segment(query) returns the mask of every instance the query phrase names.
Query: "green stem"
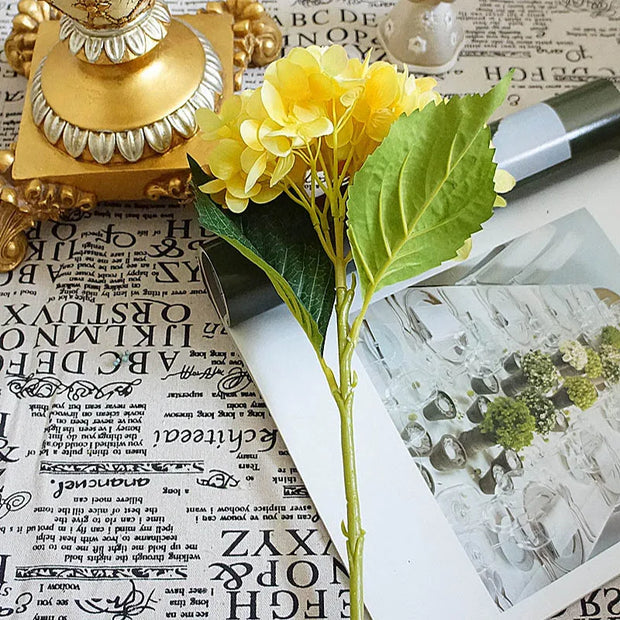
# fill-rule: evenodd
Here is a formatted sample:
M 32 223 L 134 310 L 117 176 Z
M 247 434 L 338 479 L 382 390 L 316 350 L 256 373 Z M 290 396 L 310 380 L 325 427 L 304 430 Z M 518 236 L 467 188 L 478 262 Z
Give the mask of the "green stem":
M 351 302 L 353 290 L 338 288 L 336 309 L 338 325 L 338 339 L 340 386 L 339 408 L 341 429 L 341 443 L 344 475 L 345 493 L 347 504 L 347 522 L 346 526 L 347 548 L 349 563 L 351 619 L 362 620 L 364 611 L 363 596 L 363 555 L 364 533 L 362 526 L 357 478 L 353 419 L 353 391 L 355 382 L 351 370 L 351 360 L 353 351 L 348 332 L 348 309 Z M 342 272 L 346 275 L 345 268 Z
M 336 312 L 338 343 L 338 383 L 333 373 L 325 373 L 339 411 L 340 418 L 341 440 L 345 491 L 347 510 L 346 525 L 343 530 L 347 540 L 347 552 L 349 564 L 350 584 L 350 617 L 354 620 L 363 620 L 364 613 L 363 592 L 363 558 L 364 532 L 362 525 L 356 466 L 353 417 L 353 400 L 356 381 L 351 365 L 355 342 L 351 340 L 349 324 L 349 312 L 354 292 L 354 283 L 349 289 L 346 279 L 346 262 L 341 254 L 335 262 L 336 288 Z M 328 370 L 323 362 L 324 371 Z
M 331 213 L 334 255 L 330 256 L 335 270 L 337 340 L 338 348 L 338 370 L 335 374 L 323 358 L 319 357 L 322 368 L 339 411 L 344 484 L 346 501 L 346 526 L 343 522 L 343 531 L 346 541 L 350 581 L 350 619 L 363 620 L 364 614 L 363 589 L 363 550 L 365 533 L 362 527 L 355 454 L 353 402 L 356 377 L 352 370 L 352 358 L 363 316 L 357 317 L 352 327 L 349 322 L 350 309 L 355 289 L 355 277 L 349 287 L 347 281 L 347 265 L 351 258 L 345 247 L 346 192 L 342 192 L 338 170 L 337 141 L 334 137 L 332 169 L 327 166 L 320 148 L 317 152 L 318 163 L 325 174 L 326 213 Z M 312 168 L 312 175 L 319 177 L 316 166 Z M 365 303 L 362 313 L 366 311 L 369 303 Z M 324 229 L 323 236 L 328 236 Z

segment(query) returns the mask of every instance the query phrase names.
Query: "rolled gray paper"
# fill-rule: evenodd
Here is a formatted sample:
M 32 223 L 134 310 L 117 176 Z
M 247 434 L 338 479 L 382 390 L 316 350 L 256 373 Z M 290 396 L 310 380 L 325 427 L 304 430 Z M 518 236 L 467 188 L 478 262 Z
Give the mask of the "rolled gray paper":
M 283 302 L 264 272 L 224 240 L 216 238 L 203 245 L 200 257 L 200 265 L 207 292 L 224 324 L 228 326 L 233 326 L 274 307 Z
M 565 162 L 573 161 L 593 152 L 605 150 L 620 150 L 620 91 L 608 80 L 597 80 L 510 115 L 490 125 L 496 150 L 495 159 L 499 167 L 508 171 L 517 179 L 517 185 Z M 281 300 L 265 274 L 225 241 L 216 239 L 202 246 L 201 267 L 207 290 L 224 324 L 232 326 L 281 304 Z
M 597 80 L 510 115 L 490 125 L 493 143 L 496 149 L 495 159 L 499 167 L 511 173 L 518 182 L 528 179 L 562 163 L 594 152 L 608 150 L 620 150 L 620 91 L 608 80 Z

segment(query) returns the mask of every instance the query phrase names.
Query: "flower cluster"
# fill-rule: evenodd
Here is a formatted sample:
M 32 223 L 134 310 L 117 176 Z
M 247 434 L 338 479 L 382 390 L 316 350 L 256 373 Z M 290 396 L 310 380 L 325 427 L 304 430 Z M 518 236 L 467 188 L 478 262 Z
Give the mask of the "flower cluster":
M 583 369 L 586 376 L 591 379 L 595 379 L 602 376 L 603 372 L 602 361 L 600 355 L 595 351 L 591 347 L 586 348 L 587 358 L 587 362 Z
M 312 46 L 307 48 L 295 48 L 284 58 L 273 63 L 267 68 L 263 86 L 251 92 L 243 92 L 225 101 L 219 115 L 207 109 L 198 110 L 197 117 L 203 137 L 209 143 L 208 168 L 215 179 L 200 188 L 236 212 L 244 210 L 250 200 L 261 203 L 270 201 L 288 186 L 302 187 L 307 172 L 313 167 L 334 167 L 329 172 L 344 179 L 355 172 L 386 136 L 393 122 L 402 114 L 409 114 L 431 102 L 438 103 L 441 97 L 433 90 L 436 83 L 432 78 L 415 78 L 385 62 L 370 63 L 368 58 L 364 61 L 349 58 L 341 45 L 324 48 Z
M 584 369 L 588 361 L 586 349 L 580 342 L 572 340 L 562 342 L 559 346 L 559 350 L 562 355 L 562 360 L 576 370 L 580 371 Z
M 620 350 L 619 350 L 611 345 L 603 344 L 600 348 L 599 352 L 602 364 L 603 374 L 604 379 L 612 383 L 618 383 L 620 380 Z
M 534 416 L 536 424 L 536 432 L 545 438 L 556 425 L 556 410 L 551 400 L 540 393 L 537 389 L 531 387 L 526 389 L 517 396 L 516 400 L 523 402 L 528 408 L 531 414 Z
M 307 207 L 308 195 L 317 186 L 325 192 L 328 179 L 339 188 L 350 179 L 382 141 L 397 118 L 441 101 L 440 95 L 434 91 L 435 80 L 428 77 L 416 78 L 386 62 L 370 63 L 368 57 L 363 61 L 348 57 L 343 47 L 335 45 L 328 47 L 295 48 L 285 57 L 271 64 L 265 72 L 264 84 L 258 89 L 237 94 L 225 101 L 219 114 L 207 109 L 198 110 L 196 116 L 203 138 L 207 143 L 207 168 L 213 179 L 200 187 L 201 191 L 211 194 L 215 201 L 235 212 L 243 212 L 251 201 L 261 204 L 269 202 L 285 191 Z M 516 181 L 508 172 L 497 169 L 495 176 L 496 193 L 508 192 Z M 505 200 L 498 195 L 494 206 L 505 206 Z M 303 186 L 309 177 L 312 181 L 307 192 Z M 468 254 L 467 246 L 461 254 Z
M 603 328 L 601 334 L 601 343 L 603 344 L 610 345 L 620 350 L 620 330 L 614 326 L 608 325 Z
M 521 366 L 529 384 L 540 391 L 541 393 L 545 393 L 552 389 L 557 383 L 559 378 L 559 374 L 552 361 L 550 356 L 539 350 L 535 350 L 525 354 L 522 359 Z
M 489 404 L 483 420 L 479 426 L 481 432 L 492 437 L 500 445 L 506 449 L 518 451 L 531 444 L 536 426 L 536 421 L 525 403 L 508 397 L 498 397 Z
M 587 378 L 577 376 L 575 377 L 570 377 L 565 380 L 563 387 L 565 388 L 569 398 L 574 404 L 582 410 L 585 410 L 592 406 L 596 401 L 598 397 L 598 393 L 595 387 Z

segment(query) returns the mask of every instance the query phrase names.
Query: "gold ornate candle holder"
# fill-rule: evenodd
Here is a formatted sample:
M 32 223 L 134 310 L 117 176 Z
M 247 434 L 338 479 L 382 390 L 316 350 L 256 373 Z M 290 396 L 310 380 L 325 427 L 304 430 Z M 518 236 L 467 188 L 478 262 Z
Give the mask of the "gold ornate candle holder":
M 12 68 L 29 78 L 26 101 L 16 146 L 0 153 L 0 271 L 9 271 L 21 262 L 28 247 L 24 232 L 38 220 L 58 219 L 73 209 L 88 210 L 103 201 L 185 200 L 188 196 L 187 154 L 200 159 L 202 150 L 194 114 L 201 106 L 217 109 L 222 98 L 241 87 L 243 72 L 251 64 L 264 65 L 278 57 L 283 42 L 277 26 L 256 0 L 231 0 L 208 3 L 205 10 L 195 15 L 172 16 L 162 0 L 55 0 L 51 5 L 41 0 L 21 0 L 5 50 Z

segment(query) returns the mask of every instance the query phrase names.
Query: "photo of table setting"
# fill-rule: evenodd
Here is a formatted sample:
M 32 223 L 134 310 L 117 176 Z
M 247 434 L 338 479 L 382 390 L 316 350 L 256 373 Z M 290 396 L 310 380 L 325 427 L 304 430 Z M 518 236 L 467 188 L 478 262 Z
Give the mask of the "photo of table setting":
M 620 503 L 620 337 L 617 303 L 609 305 L 598 296 L 617 299 L 610 291 L 596 291 L 587 285 L 546 285 L 538 286 L 469 286 L 410 288 L 375 303 L 365 322 L 361 357 L 407 449 L 493 599 L 501 610 L 508 608 L 584 563 L 591 557 L 620 540 L 620 527 L 614 512 Z

